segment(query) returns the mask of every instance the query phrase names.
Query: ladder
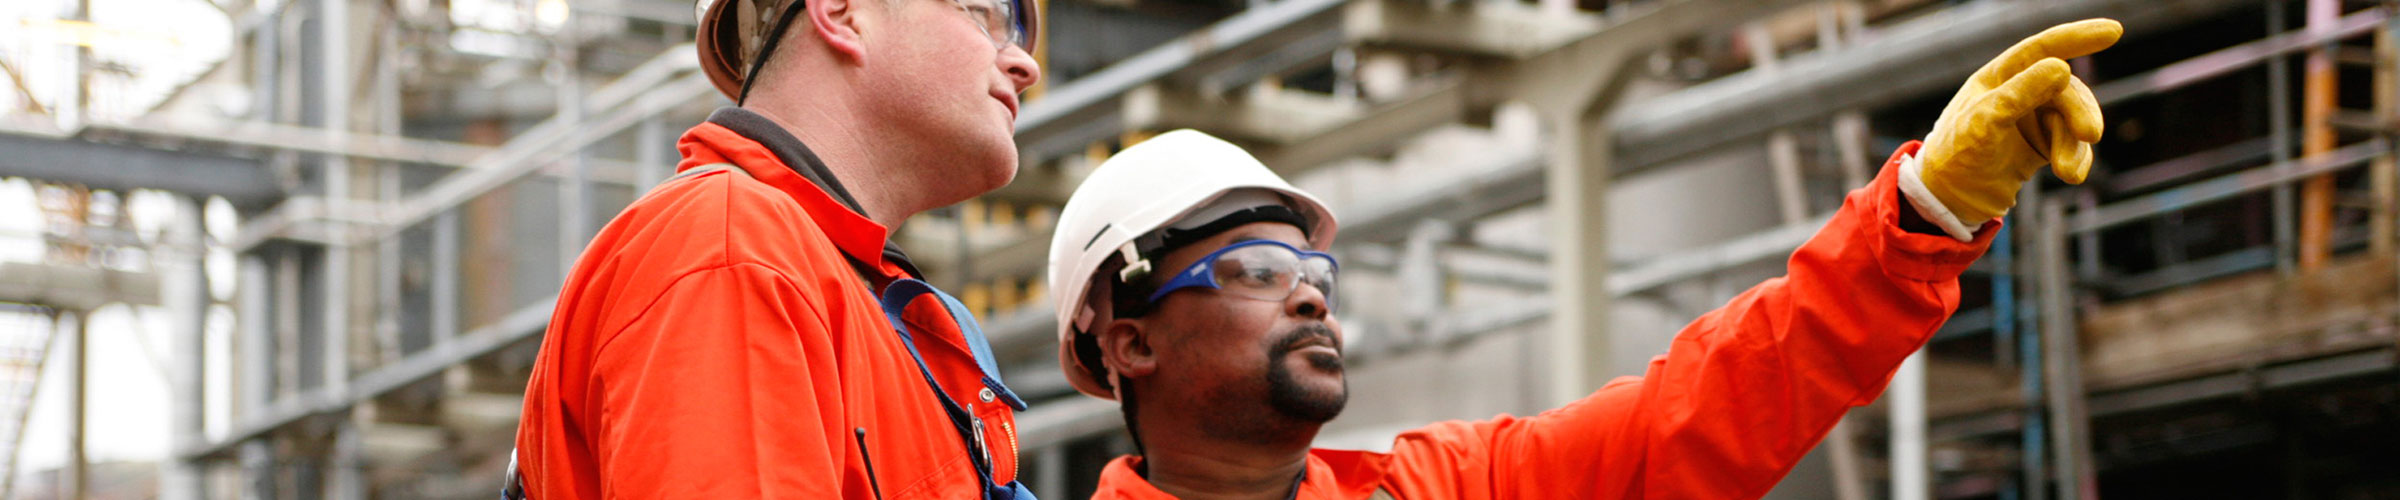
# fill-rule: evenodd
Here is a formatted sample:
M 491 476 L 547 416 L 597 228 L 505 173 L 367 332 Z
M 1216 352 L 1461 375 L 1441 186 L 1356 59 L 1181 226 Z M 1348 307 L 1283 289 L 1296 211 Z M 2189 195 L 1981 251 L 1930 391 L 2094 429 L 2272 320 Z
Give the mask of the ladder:
M 56 330 L 56 316 L 32 313 L 26 308 L 0 307 L 0 499 L 12 498 L 14 482 L 18 475 L 18 458 L 26 424 Z

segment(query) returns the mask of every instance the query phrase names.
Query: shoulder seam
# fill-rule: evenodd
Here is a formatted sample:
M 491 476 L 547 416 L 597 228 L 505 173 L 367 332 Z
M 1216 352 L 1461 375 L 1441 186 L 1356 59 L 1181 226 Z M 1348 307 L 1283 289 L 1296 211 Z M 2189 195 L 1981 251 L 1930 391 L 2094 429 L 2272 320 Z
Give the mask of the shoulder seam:
M 754 267 L 765 270 L 767 275 L 772 276 L 774 280 L 797 290 L 799 286 L 787 276 L 773 268 L 757 263 L 744 262 L 718 265 L 689 271 L 675 277 L 670 282 L 661 292 L 649 298 L 635 314 L 622 325 L 610 331 L 592 351 L 596 355 L 607 350 L 622 333 L 636 324 L 655 308 L 658 303 L 672 294 L 690 278 L 710 273 L 742 267 Z M 824 317 L 822 311 L 818 311 L 815 304 L 807 303 L 810 313 L 816 315 L 820 320 Z

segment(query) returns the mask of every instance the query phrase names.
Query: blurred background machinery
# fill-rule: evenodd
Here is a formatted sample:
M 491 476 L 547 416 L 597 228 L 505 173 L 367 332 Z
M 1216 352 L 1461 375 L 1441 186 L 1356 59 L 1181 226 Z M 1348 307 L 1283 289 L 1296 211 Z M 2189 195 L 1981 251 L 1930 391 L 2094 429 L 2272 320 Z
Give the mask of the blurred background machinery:
M 2115 50 L 2073 62 L 2107 107 L 2109 129 L 2090 183 L 2031 187 L 1995 246 L 1964 278 L 1964 307 L 1875 405 L 1854 412 L 1769 498 L 2400 498 L 2400 269 L 2396 269 L 2394 131 L 2400 124 L 2400 18 L 2389 2 L 2349 0 L 1050 0 L 1040 51 L 1050 81 L 1031 92 L 1017 127 L 1024 160 L 1016 182 L 994 194 L 914 218 L 895 237 L 984 318 L 1014 386 L 1035 405 L 1020 418 L 1027 483 L 1051 498 L 1083 498 L 1106 459 L 1130 450 L 1112 403 L 1076 396 L 1057 372 L 1041 269 L 1050 221 L 1078 179 L 1112 151 L 1166 129 L 1193 127 L 1242 142 L 1340 214 L 1353 401 L 1320 445 L 1372 449 L 1417 424 L 1548 409 L 1640 367 L 1686 322 L 1763 279 L 1904 141 L 1922 136 L 1965 74 L 2013 41 L 2055 23 L 2100 15 L 2123 20 L 2128 36 Z M 591 235 L 638 192 L 670 174 L 675 135 L 723 103 L 693 64 L 690 2 L 671 0 L 15 0 L 0 13 L 0 280 L 0 491 L 18 498 L 489 498 L 506 457 L 523 383 L 563 273 Z

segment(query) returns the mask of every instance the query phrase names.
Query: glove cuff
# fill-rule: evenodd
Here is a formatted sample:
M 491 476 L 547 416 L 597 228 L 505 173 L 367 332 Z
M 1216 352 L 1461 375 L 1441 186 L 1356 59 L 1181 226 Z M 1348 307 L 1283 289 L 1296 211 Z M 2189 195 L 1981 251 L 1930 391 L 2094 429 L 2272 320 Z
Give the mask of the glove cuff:
M 1932 194 L 1922 180 L 1923 161 L 1921 154 L 1931 146 L 1919 149 L 1917 153 L 1905 155 L 1899 168 L 1898 188 L 1917 211 L 1918 215 L 1939 227 L 1946 233 L 1961 242 L 1972 242 L 1976 231 L 1982 227 L 1984 220 L 1970 226 L 1958 220 L 1955 214 L 1942 204 L 1940 200 Z

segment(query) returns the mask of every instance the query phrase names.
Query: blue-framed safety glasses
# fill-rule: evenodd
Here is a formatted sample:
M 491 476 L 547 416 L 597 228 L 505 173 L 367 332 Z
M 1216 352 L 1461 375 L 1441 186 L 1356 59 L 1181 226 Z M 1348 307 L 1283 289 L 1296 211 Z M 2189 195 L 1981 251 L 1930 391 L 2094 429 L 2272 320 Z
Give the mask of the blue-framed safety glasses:
M 1170 293 L 1187 288 L 1210 288 L 1242 297 L 1273 302 L 1286 300 L 1302 282 L 1314 286 L 1325 296 L 1328 310 L 1335 307 L 1337 260 L 1328 253 L 1300 249 L 1283 242 L 1271 240 L 1251 240 L 1228 245 L 1205 256 L 1178 273 L 1149 296 L 1148 302 L 1155 303 Z
M 1033 5 L 1023 0 L 952 0 L 974 21 L 978 24 L 993 41 L 995 49 L 1003 49 L 1009 45 L 1016 45 L 1031 54 L 1039 25 Z

